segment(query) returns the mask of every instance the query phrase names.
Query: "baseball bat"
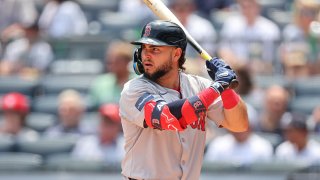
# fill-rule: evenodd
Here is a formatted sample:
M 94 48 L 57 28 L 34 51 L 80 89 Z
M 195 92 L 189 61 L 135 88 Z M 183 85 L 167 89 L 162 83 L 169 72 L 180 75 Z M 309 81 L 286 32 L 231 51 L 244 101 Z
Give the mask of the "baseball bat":
M 181 23 L 178 19 L 168 8 L 161 0 L 143 0 L 143 1 L 153 12 L 156 15 L 162 20 L 167 20 L 173 22 L 177 24 L 182 28 L 185 33 L 189 44 L 200 54 L 201 58 L 208 61 L 212 59 L 212 57 L 198 44 Z M 231 83 L 229 87 L 233 89 L 237 87 L 239 83 L 238 82 L 235 78 Z

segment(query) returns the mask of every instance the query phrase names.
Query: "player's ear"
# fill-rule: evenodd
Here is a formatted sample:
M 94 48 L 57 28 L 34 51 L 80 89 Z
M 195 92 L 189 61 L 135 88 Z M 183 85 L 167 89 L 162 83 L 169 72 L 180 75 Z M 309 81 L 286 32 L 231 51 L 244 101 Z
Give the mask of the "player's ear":
M 182 55 L 182 49 L 180 48 L 175 48 L 174 51 L 173 55 L 174 59 L 175 60 L 179 61 L 179 60 Z

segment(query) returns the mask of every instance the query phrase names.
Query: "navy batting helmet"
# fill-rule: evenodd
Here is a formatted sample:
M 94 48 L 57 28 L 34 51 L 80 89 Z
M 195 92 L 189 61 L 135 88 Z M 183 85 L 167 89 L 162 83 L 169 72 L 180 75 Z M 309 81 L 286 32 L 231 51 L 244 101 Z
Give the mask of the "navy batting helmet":
M 133 41 L 132 44 L 136 45 L 147 44 L 163 46 L 173 46 L 180 47 L 183 51 L 186 49 L 187 43 L 187 39 L 185 34 L 182 28 L 178 25 L 169 21 L 157 20 L 149 23 L 145 25 L 142 31 L 141 37 L 138 41 Z
M 181 48 L 183 52 L 185 52 L 187 44 L 187 39 L 185 34 L 183 30 L 180 26 L 175 23 L 168 21 L 158 20 L 156 20 L 149 23 L 144 26 L 141 34 L 141 38 L 138 40 L 131 42 L 132 44 L 137 45 L 147 44 L 159 46 L 173 46 Z M 144 73 L 144 70 L 141 61 L 141 48 L 137 48 L 134 54 L 134 60 L 133 67 L 135 72 L 139 75 Z M 182 63 L 185 61 L 184 56 L 183 59 L 184 59 Z

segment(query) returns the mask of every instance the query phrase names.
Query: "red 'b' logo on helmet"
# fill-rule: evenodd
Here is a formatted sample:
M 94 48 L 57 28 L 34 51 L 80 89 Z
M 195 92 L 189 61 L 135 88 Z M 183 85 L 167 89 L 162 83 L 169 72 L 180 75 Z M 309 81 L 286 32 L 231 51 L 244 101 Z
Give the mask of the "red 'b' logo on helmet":
M 146 37 L 148 37 L 150 34 L 151 30 L 151 26 L 149 24 L 145 27 L 145 31 L 143 36 Z

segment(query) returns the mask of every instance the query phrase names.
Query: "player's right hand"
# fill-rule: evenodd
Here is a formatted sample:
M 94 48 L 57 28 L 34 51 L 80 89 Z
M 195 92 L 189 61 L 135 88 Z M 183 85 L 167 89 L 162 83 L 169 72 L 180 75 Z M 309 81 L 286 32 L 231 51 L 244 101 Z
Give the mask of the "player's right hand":
M 233 80 L 236 80 L 236 75 L 235 73 L 228 64 L 227 64 L 221 59 L 215 57 L 215 58 L 212 59 L 208 61 L 206 61 L 207 70 L 209 75 L 215 82 L 212 86 L 215 90 L 218 90 L 221 94 L 223 90 L 228 88 Z

